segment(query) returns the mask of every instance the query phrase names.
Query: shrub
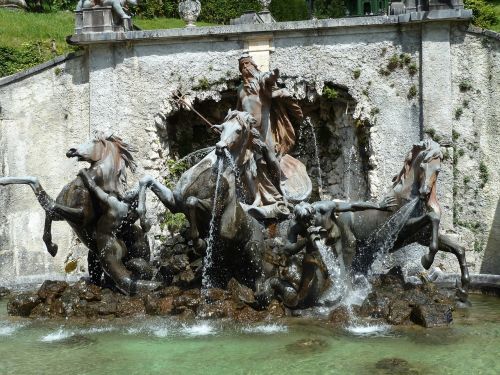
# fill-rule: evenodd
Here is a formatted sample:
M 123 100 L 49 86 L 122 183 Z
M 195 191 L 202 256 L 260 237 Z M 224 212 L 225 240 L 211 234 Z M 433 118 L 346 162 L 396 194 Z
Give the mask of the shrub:
M 237 1 L 231 0 L 201 0 L 201 13 L 199 19 L 201 21 L 223 24 L 229 23 L 230 19 L 240 17 L 245 11 L 258 11 L 262 8 L 257 0 L 241 0 Z
M 341 0 L 314 0 L 314 15 L 318 18 L 335 18 L 344 17 L 346 13 L 345 1 Z
M 495 13 L 493 6 L 487 4 L 485 0 L 464 0 L 464 8 L 473 10 L 473 24 L 480 27 L 485 28 L 490 28 L 498 23 L 498 20 Z
M 412 99 L 412 98 L 416 97 L 416 96 L 418 92 L 417 87 L 414 85 L 412 85 L 409 90 L 408 95 L 407 94 L 408 99 Z
M 307 5 L 305 0 L 273 0 L 270 6 L 270 10 L 274 18 L 279 21 L 288 21 L 305 20 L 309 18 Z
M 0 46 L 0 77 L 10 75 L 18 71 L 23 70 L 41 63 L 48 59 L 45 55 L 40 42 L 23 43 L 20 48 L 16 48 Z

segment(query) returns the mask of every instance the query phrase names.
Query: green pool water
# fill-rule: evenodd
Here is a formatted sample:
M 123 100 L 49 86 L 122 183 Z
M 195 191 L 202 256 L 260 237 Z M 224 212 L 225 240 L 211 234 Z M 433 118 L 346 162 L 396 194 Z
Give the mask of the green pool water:
M 454 312 L 455 321 L 449 328 L 427 329 L 417 327 L 393 328 L 382 326 L 354 326 L 347 329 L 334 329 L 316 321 L 295 319 L 276 323 L 248 325 L 237 325 L 221 321 L 199 321 L 183 323 L 171 318 L 143 318 L 124 321 L 118 320 L 88 324 L 62 321 L 37 321 L 7 317 L 5 301 L 0 301 L 0 374 L 265 374 L 500 374 L 500 298 L 472 295 L 473 308 Z M 408 362 L 404 370 L 381 368 L 379 361 L 388 358 L 400 358 Z

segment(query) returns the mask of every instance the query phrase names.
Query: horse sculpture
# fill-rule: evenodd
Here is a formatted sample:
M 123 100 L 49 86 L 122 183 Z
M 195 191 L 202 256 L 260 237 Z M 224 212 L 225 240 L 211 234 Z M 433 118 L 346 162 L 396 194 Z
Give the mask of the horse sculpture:
M 465 258 L 465 249 L 447 236 L 439 233 L 441 210 L 437 197 L 436 184 L 443 157 L 439 144 L 431 140 L 426 140 L 415 144 L 405 160 L 402 170 L 393 179 L 392 191 L 388 196 L 395 198 L 396 208 L 390 212 L 378 211 L 370 211 L 346 213 L 339 215 L 338 222 L 343 234 L 345 256 L 349 265 L 355 251 L 356 244 L 367 240 L 373 232 L 392 216 L 404 205 L 413 200 L 417 200 L 415 212 L 403 224 L 392 247 L 388 252 L 393 252 L 408 244 L 416 242 L 429 247 L 429 253 L 423 256 L 421 262 L 425 269 L 429 269 L 433 262 L 436 254 L 439 250 L 455 254 L 460 266 L 462 287 L 466 290 L 469 284 L 469 276 Z M 361 258 L 371 254 L 358 254 L 356 260 L 359 266 Z
M 247 214 L 245 205 L 238 201 L 236 188 L 239 177 L 247 171 L 253 157 L 250 147 L 253 138 L 252 129 L 255 120 L 248 112 L 230 111 L 222 124 L 214 126 L 221 131 L 221 137 L 215 149 L 197 164 L 182 174 L 173 192 L 150 176 L 143 177 L 140 182 L 138 211 L 142 217 L 141 222 L 145 222 L 146 205 L 145 207 L 146 189 L 150 188 L 171 213 L 184 213 L 190 224 L 190 236 L 196 250 L 203 252 L 207 247 L 207 243 L 203 238 L 208 237 L 211 223 L 217 227 L 216 256 L 225 263 L 215 267 L 230 268 L 237 272 L 225 272 L 230 275 L 249 285 L 255 284 L 262 274 L 260 268 L 263 249 L 262 226 L 252 216 Z M 233 166 L 241 171 L 237 175 Z M 220 279 L 220 284 L 228 281 Z
M 55 201 L 44 190 L 37 177 L 0 177 L 0 185 L 25 184 L 30 186 L 46 214 L 43 238 L 49 253 L 53 256 L 57 255 L 58 247 L 52 242 L 51 229 L 52 221 L 66 221 L 72 228 L 77 236 L 89 250 L 88 259 L 89 274 L 93 283 L 101 285 L 103 276 L 110 278 L 114 286 L 134 283 L 128 288 L 118 288 L 123 292 L 128 294 L 136 288 L 137 283 L 145 289 L 153 289 L 158 287 L 158 283 L 146 280 L 131 280 L 129 271 L 125 269 L 123 263 L 131 260 L 138 259 L 148 262 L 150 258 L 150 250 L 143 230 L 133 223 L 138 217 L 128 222 L 118 235 L 123 244 L 122 254 L 118 257 L 107 254 L 108 249 L 98 247 L 95 236 L 97 222 L 102 214 L 102 207 L 83 183 L 82 178 L 78 177 L 64 187 Z M 99 187 L 108 193 L 121 199 L 123 195 L 122 191 L 126 184 L 126 168 L 135 169 L 135 163 L 131 153 L 133 149 L 119 138 L 114 136 L 106 137 L 100 134 L 93 140 L 70 149 L 65 155 L 70 158 L 77 157 L 79 161 L 85 161 L 91 164 L 86 173 L 93 179 Z M 138 204 L 138 188 L 126 194 L 132 208 Z

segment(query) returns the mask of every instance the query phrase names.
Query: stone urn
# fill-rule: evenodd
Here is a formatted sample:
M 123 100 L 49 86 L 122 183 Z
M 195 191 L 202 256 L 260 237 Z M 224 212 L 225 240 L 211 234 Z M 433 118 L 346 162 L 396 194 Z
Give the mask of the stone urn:
M 261 5 L 263 9 L 262 10 L 262 11 L 266 11 L 270 10 L 268 8 L 272 1 L 273 0 L 259 0 L 259 2 Z
M 178 6 L 179 13 L 184 21 L 187 23 L 186 27 L 196 27 L 195 23 L 201 11 L 201 4 L 199 0 L 183 0 L 179 2 L 179 8 Z

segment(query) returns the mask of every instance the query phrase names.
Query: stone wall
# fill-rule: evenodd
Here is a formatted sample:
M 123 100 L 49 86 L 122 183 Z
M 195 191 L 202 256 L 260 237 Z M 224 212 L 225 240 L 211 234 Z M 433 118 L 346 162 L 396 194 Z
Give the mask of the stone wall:
M 280 85 L 288 88 L 300 101 L 316 132 L 325 198 L 379 199 L 386 193 L 412 144 L 429 135 L 444 143 L 446 158 L 439 184 L 439 196 L 446 213 L 443 219 L 443 230 L 459 237 L 470 248 L 468 256 L 475 272 L 480 272 L 485 247 L 489 266 L 483 265 L 482 270 L 499 273 L 498 234 L 489 231 L 498 223 L 498 168 L 495 157 L 498 146 L 498 40 L 465 30 L 466 22 L 448 19 L 426 23 L 412 22 L 393 16 L 260 25 L 246 25 L 73 36 L 73 42 L 86 46 L 86 54 L 12 83 L 0 82 L 2 175 L 36 174 L 50 193 L 55 194 L 82 166 L 64 157 L 65 150 L 72 144 L 86 139 L 97 129 L 116 134 L 138 147 L 139 170 L 128 182 L 133 183 L 145 173 L 161 178 L 169 175 L 167 160 L 183 157 L 194 149 L 210 145 L 210 137 L 202 122 L 175 103 L 173 93 L 179 90 L 187 95 L 196 108 L 214 122 L 220 122 L 229 107 L 233 106 L 239 76 L 237 60 L 254 39 L 269 41 L 269 66 L 281 71 Z M 43 212 L 26 186 L 0 190 L 0 260 L 0 274 L 12 279 L 44 272 L 60 272 L 69 252 L 78 258 L 83 254 L 65 225 L 54 236 L 61 249 L 55 260 L 49 259 L 42 242 Z M 317 162 L 311 152 L 312 133 L 307 124 L 297 124 L 300 141 L 295 154 L 305 162 L 317 188 Z M 329 102 L 322 96 L 325 86 L 336 90 L 346 100 Z M 149 213 L 157 223 L 163 210 L 155 199 L 149 198 Z M 157 225 L 152 229 L 151 244 L 157 248 L 164 231 Z M 456 271 L 456 262 L 446 256 L 438 259 L 448 271 Z M 481 178 L 482 163 L 487 167 L 488 181 L 480 188 Z M 463 91 L 462 81 L 470 81 L 471 88 Z M 462 108 L 461 114 L 455 119 L 458 108 Z M 183 134 L 193 143 L 186 144 Z
M 0 86 L 0 176 L 36 176 L 49 194 L 55 198 L 64 185 L 72 180 L 80 167 L 76 161 L 67 159 L 64 154 L 72 145 L 80 143 L 89 137 L 89 96 L 88 73 L 85 56 L 79 56 L 52 62 L 29 72 L 6 78 L 11 82 Z M 0 283 L 5 285 L 11 282 L 27 282 L 44 278 L 48 275 L 63 277 L 65 264 L 71 260 L 79 260 L 79 267 L 76 272 L 84 273 L 86 269 L 84 260 L 86 252 L 69 229 L 68 224 L 57 222 L 53 224 L 53 237 L 60 249 L 55 259 L 49 255 L 42 240 L 45 216 L 32 191 L 27 185 L 0 187 Z

